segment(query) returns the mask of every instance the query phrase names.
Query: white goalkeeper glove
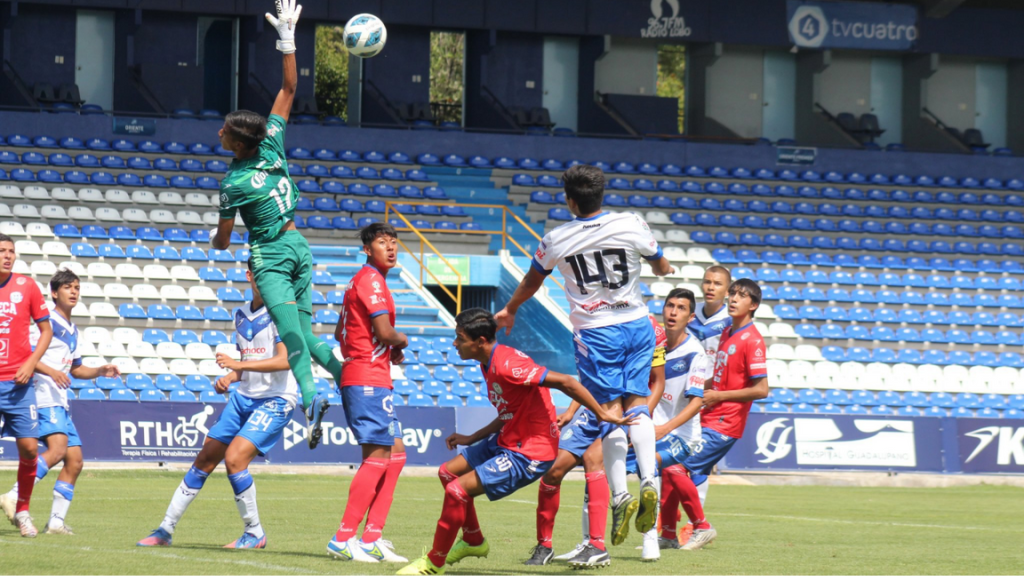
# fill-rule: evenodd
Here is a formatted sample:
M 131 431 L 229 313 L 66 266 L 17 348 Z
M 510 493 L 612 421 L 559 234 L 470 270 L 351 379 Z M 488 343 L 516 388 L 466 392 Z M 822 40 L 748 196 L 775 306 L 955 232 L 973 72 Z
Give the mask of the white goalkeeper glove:
M 295 43 L 294 39 L 296 26 L 303 7 L 296 4 L 296 0 L 275 0 L 277 17 L 269 13 L 265 14 L 266 19 L 278 32 L 280 39 L 276 44 L 277 49 L 285 54 L 291 54 L 295 52 Z

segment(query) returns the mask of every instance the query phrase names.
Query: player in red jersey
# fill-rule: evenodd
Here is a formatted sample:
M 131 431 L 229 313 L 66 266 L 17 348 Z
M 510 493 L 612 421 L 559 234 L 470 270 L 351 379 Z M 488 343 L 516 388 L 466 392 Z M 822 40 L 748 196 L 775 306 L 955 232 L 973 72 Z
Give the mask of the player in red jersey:
M 391 365 L 405 360 L 402 351 L 408 344 L 407 336 L 395 330 L 395 305 L 386 282 L 386 273 L 397 265 L 397 233 L 390 224 L 374 223 L 360 231 L 367 262 L 352 279 L 345 294 L 342 314 L 335 331 L 344 359 L 340 388 L 347 424 L 362 448 L 363 461 L 350 486 L 349 496 L 339 529 L 327 548 L 330 555 L 339 559 L 366 562 L 407 562 L 407 559 L 395 554 L 390 543 L 380 538 L 391 505 L 396 484 L 406 459 L 401 426 L 393 408 Z M 354 536 L 365 515 L 366 523 L 360 540 Z
M 39 361 L 49 347 L 53 334 L 52 326 L 49 320 L 50 313 L 40 290 L 33 279 L 12 272 L 16 260 L 15 243 L 9 236 L 0 234 L 0 417 L 3 421 L 1 436 L 16 438 L 19 460 L 17 476 L 18 496 L 13 524 L 18 527 L 23 537 L 37 537 L 37 531 L 29 514 L 29 506 L 37 472 L 38 434 L 37 410 L 32 376 Z M 30 344 L 30 321 L 35 321 L 39 330 L 39 338 L 34 352 Z
M 733 324 L 722 332 L 716 357 L 713 380 L 706 384 L 703 399 L 704 408 L 701 417 L 703 447 L 700 451 L 686 456 L 682 453 L 674 455 L 666 451 L 659 451 L 658 455 L 664 468 L 680 462 L 689 473 L 689 481 L 682 482 L 680 498 L 684 506 L 703 512 L 697 486 L 707 481 L 707 476 L 743 434 L 752 401 L 768 397 L 769 391 L 765 344 L 762 336 L 753 323 L 754 314 L 761 301 L 761 290 L 755 282 L 749 279 L 739 279 L 729 287 L 728 310 Z M 697 550 L 712 542 L 717 535 L 716 530 L 705 520 L 694 524 L 693 532 L 683 550 Z M 685 456 L 681 463 L 676 456 Z
M 490 545 L 481 533 L 474 502 L 475 497 L 484 494 L 491 500 L 498 500 L 539 479 L 551 466 L 558 452 L 559 432 L 554 408 L 547 387 L 560 390 L 596 414 L 599 419 L 614 424 L 630 424 L 632 417 L 618 417 L 597 403 L 591 394 L 575 378 L 548 370 L 514 348 L 497 344 L 495 340 L 497 325 L 492 314 L 481 308 L 462 311 L 456 318 L 456 337 L 454 344 L 461 359 L 480 361 L 490 401 L 497 409 L 498 417 L 491 423 L 470 435 L 454 433 L 445 440 L 450 450 L 460 445 L 469 446 L 465 451 L 440 467 L 439 476 L 445 491 L 443 508 L 430 552 L 402 569 L 398 574 L 444 574 L 444 563 L 453 564 L 467 557 L 487 557 Z M 455 539 L 461 528 L 463 538 L 456 543 Z

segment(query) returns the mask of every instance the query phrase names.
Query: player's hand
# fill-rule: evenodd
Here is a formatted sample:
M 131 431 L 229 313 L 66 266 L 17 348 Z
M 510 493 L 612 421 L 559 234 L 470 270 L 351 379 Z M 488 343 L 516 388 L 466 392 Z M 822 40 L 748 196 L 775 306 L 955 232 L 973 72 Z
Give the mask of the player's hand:
M 659 440 L 666 436 L 671 430 L 666 423 L 661 425 L 655 425 L 655 432 L 656 440 Z
M 16 372 L 15 379 L 15 383 L 18 385 L 25 385 L 29 383 L 35 371 L 35 365 L 28 362 L 21 365 Z
M 505 329 L 505 335 L 509 336 L 515 322 L 516 314 L 511 312 L 505 307 L 494 316 L 498 330 Z
M 620 413 L 615 413 L 602 408 L 601 412 L 597 414 L 599 420 L 613 424 L 631 426 L 636 424 L 639 414 L 633 414 L 626 416 Z
M 234 359 L 228 355 L 223 353 L 216 353 L 216 362 L 220 368 L 231 370 L 239 370 L 241 362 Z
M 120 377 L 121 375 L 119 369 L 116 365 L 112 364 L 108 364 L 102 366 L 98 368 L 99 375 L 103 377 Z
M 303 7 L 296 4 L 296 0 L 275 0 L 276 10 L 276 16 L 269 13 L 265 14 L 267 21 L 277 30 L 280 40 L 277 45 L 277 49 L 285 54 L 290 54 L 295 52 L 295 44 L 294 39 L 296 26 Z
M 572 420 L 575 413 L 570 413 L 568 409 L 561 414 L 557 416 L 556 423 L 559 429 L 563 429 L 566 425 L 570 424 Z
M 669 276 L 675 274 L 677 271 L 676 267 L 672 265 L 669 265 L 668 270 L 665 276 Z
M 69 376 L 62 371 L 52 370 L 52 368 L 50 373 L 46 373 L 46 375 L 51 377 L 57 386 L 62 389 L 66 389 L 70 387 L 71 380 L 70 380 Z
M 446 445 L 449 450 L 454 450 L 458 446 L 463 445 L 463 446 L 472 444 L 473 440 L 471 436 L 457 433 L 452 433 L 446 440 Z
M 232 380 L 229 374 L 218 379 L 217 380 L 214 387 L 216 392 L 222 394 L 227 392 L 232 381 Z
M 704 390 L 703 405 L 705 407 L 711 407 L 721 402 L 722 402 L 721 392 L 716 390 Z
M 392 364 L 399 364 L 403 363 L 405 359 L 403 351 L 400 349 L 392 347 L 390 354 L 390 360 Z

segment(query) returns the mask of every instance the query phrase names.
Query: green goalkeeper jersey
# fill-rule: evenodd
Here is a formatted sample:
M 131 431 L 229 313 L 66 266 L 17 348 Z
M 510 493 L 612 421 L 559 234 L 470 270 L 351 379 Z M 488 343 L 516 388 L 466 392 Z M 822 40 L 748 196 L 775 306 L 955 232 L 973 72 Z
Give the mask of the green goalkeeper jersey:
M 268 119 L 267 136 L 259 146 L 257 154 L 244 160 L 234 160 L 221 184 L 220 205 L 220 215 L 221 219 L 234 218 L 238 212 L 249 232 L 249 244 L 254 246 L 271 240 L 277 237 L 285 223 L 293 219 L 300 193 L 289 175 L 284 145 L 286 121 L 280 116 L 271 114 Z

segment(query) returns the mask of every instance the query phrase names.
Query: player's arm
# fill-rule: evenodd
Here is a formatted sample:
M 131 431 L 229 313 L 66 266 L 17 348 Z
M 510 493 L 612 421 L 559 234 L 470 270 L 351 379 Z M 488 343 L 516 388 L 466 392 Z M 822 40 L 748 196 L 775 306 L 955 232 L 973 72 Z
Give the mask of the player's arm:
M 649 260 L 653 273 L 657 276 L 665 276 L 674 273 L 675 269 L 666 257 L 662 255 L 661 257 L 655 260 Z
M 515 321 L 515 316 L 520 306 L 532 297 L 540 289 L 544 282 L 545 276 L 538 271 L 535 266 L 531 266 L 509 301 L 502 310 L 495 314 L 495 320 L 499 330 L 504 328 L 506 336 L 510 334 Z
M 107 364 L 102 366 L 91 368 L 80 363 L 80 360 L 76 360 L 77 363 L 72 365 L 71 372 L 71 376 L 77 379 L 90 380 L 100 377 L 120 377 L 121 374 L 118 367 L 113 364 Z
M 634 418 L 614 414 L 600 405 L 587 389 L 579 382 L 570 376 L 548 370 L 540 385 L 561 391 L 584 407 L 592 411 L 600 420 L 620 425 L 631 424 Z
M 654 414 L 655 409 L 663 396 L 665 388 L 665 374 L 664 353 L 662 350 L 662 363 L 656 366 L 652 366 L 650 373 L 649 386 L 651 393 L 648 397 L 647 404 L 650 414 Z
M 282 86 L 276 98 L 271 114 L 281 116 L 287 123 L 293 103 L 297 86 L 297 73 L 295 55 L 295 43 L 294 39 L 296 26 L 302 9 L 302 5 L 296 5 L 296 0 L 277 0 L 277 15 L 265 14 L 267 21 L 277 30 L 280 39 L 277 43 L 277 49 L 283 53 L 283 77 Z
M 34 351 L 24 363 L 18 369 L 16 373 L 15 380 L 16 384 L 21 385 L 28 384 L 40 361 L 51 343 L 53 335 L 53 328 L 47 316 L 41 320 L 37 320 L 37 325 L 40 335 Z
M 705 391 L 703 404 L 706 406 L 712 406 L 721 402 L 729 401 L 734 402 L 750 402 L 766 398 L 769 394 L 770 390 L 767 376 L 763 376 L 751 379 L 747 386 L 739 390 L 722 391 L 710 390 Z
M 469 445 L 474 443 L 500 431 L 505 422 L 499 418 L 495 418 L 492 422 L 473 433 L 468 435 L 456 433 L 451 434 L 446 440 L 446 444 L 449 450 L 453 450 L 460 445 Z
M 394 348 L 403 349 L 408 346 L 408 339 L 406 335 L 397 331 L 391 324 L 389 314 L 385 313 L 375 314 L 371 319 L 371 325 L 377 341 Z
M 568 408 L 557 417 L 556 423 L 560 429 L 569 424 L 581 406 L 576 400 L 572 400 Z
M 235 222 L 234 212 L 230 217 L 225 218 L 223 213 L 226 208 L 222 207 L 222 216 L 219 220 L 215 233 L 211 238 L 210 243 L 213 248 L 220 250 L 226 250 L 230 245 L 231 236 Z
M 290 369 L 287 358 L 287 348 L 283 342 L 279 341 L 275 343 L 274 356 L 268 359 L 245 361 L 236 360 L 222 353 L 218 353 L 216 361 L 223 368 L 241 373 L 242 372 L 271 373 Z
M 703 398 L 699 396 L 691 396 L 687 405 L 676 415 L 664 424 L 655 426 L 655 430 L 656 440 L 659 440 L 673 430 L 678 428 L 696 416 L 702 408 L 703 402 Z

